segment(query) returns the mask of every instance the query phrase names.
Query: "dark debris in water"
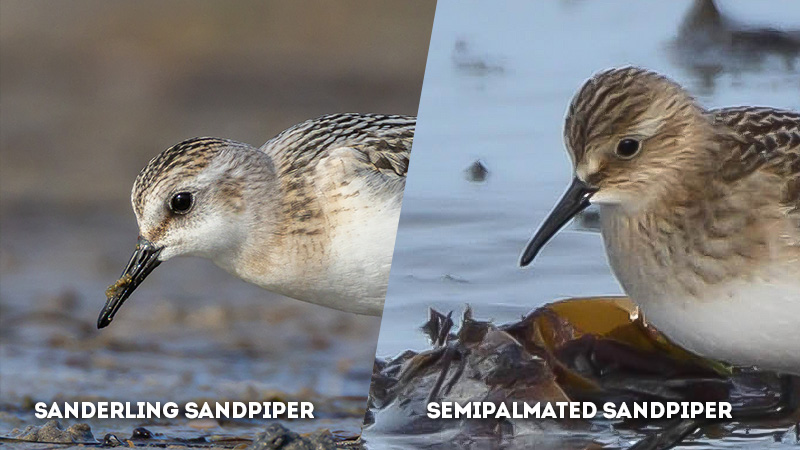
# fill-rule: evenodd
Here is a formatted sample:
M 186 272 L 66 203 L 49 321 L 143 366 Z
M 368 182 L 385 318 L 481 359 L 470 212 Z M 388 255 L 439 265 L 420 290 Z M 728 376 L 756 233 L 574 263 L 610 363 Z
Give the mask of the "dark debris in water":
M 465 171 L 465 175 L 467 180 L 471 182 L 478 183 L 485 182 L 489 175 L 489 171 L 485 164 L 480 160 L 475 160 Z
M 104 436 L 101 446 L 104 447 L 116 447 L 120 446 L 125 445 L 116 435 L 109 433 Z
M 606 402 L 681 401 L 731 401 L 735 411 L 739 408 L 757 411 L 777 401 L 782 391 L 781 379 L 773 373 L 750 371 L 732 371 L 721 364 L 699 358 L 676 346 L 634 314 L 633 305 L 625 298 L 589 298 L 557 302 L 535 310 L 520 321 L 500 326 L 474 319 L 470 308 L 466 308 L 457 331 L 451 315 L 432 310 L 422 329 L 430 338 L 433 348 L 421 352 L 407 351 L 390 360 L 376 360 L 369 402 L 374 419 L 369 428 L 384 433 L 414 433 L 451 431 L 468 440 L 478 434 L 502 442 L 544 428 L 590 433 L 598 424 L 576 419 L 559 421 L 499 419 L 495 420 L 428 420 L 425 413 L 429 401 L 481 401 L 498 403 L 575 401 Z M 613 426 L 642 434 L 640 449 L 668 448 L 703 426 L 716 426 L 719 422 L 628 419 Z M 785 414 L 781 416 L 753 415 L 749 418 L 762 427 L 789 429 L 799 418 Z M 729 427 L 715 433 L 732 433 L 736 429 Z M 742 417 L 738 416 L 745 427 L 751 426 Z
M 305 436 L 300 435 L 291 431 L 280 424 L 274 423 L 268 427 L 266 431 L 258 435 L 248 450 L 335 450 L 337 447 L 333 435 L 327 430 L 322 431 Z
M 142 427 L 138 427 L 134 429 L 130 439 L 133 440 L 145 440 L 152 439 L 154 435 L 151 431 L 146 428 Z
M 450 335 L 450 331 L 454 323 L 452 319 L 452 311 L 445 316 L 445 315 L 432 308 L 429 311 L 429 318 L 427 322 L 421 326 L 421 330 L 427 335 L 430 340 L 431 344 L 438 347 L 443 345 L 455 335 Z
M 118 434 L 108 433 L 99 441 L 94 438 L 90 426 L 86 423 L 77 423 L 65 429 L 59 421 L 53 420 L 39 426 L 29 426 L 23 430 L 13 430 L 8 437 L 0 437 L 0 445 L 5 444 L 37 443 L 44 444 L 65 444 L 104 448 L 127 447 L 170 448 L 229 448 L 255 450 L 333 450 L 338 448 L 363 449 L 359 435 L 338 432 L 334 435 L 328 428 L 307 434 L 299 434 L 276 422 L 268 426 L 265 431 L 257 434 L 254 438 L 219 435 L 209 436 L 204 435 L 190 438 L 159 435 L 143 427 L 136 427 L 129 438 L 119 438 Z

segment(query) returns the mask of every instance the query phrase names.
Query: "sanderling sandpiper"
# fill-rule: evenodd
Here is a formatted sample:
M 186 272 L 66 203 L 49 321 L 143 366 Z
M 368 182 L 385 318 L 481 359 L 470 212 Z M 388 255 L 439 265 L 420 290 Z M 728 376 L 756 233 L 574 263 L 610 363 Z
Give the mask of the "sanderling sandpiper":
M 646 320 L 679 345 L 702 356 L 740 366 L 752 366 L 789 374 L 800 374 L 800 113 L 764 107 L 740 107 L 705 110 L 678 84 L 658 74 L 638 68 L 628 67 L 601 72 L 589 80 L 575 96 L 567 112 L 564 139 L 575 169 L 573 183 L 522 253 L 520 265 L 527 266 L 547 241 L 578 212 L 591 204 L 599 205 L 602 234 L 611 268 L 627 294 L 640 306 Z
M 178 255 L 193 255 L 209 258 L 222 268 L 244 280 L 289 297 L 345 311 L 378 316 L 382 311 L 416 119 L 409 116 L 347 113 L 328 115 L 299 124 L 274 137 L 259 149 L 230 139 L 196 138 L 179 143 L 152 159 L 135 180 L 131 200 L 141 234 L 134 253 L 118 282 L 108 288 L 106 304 L 98 319 L 98 328 L 107 326 L 126 299 L 159 263 Z

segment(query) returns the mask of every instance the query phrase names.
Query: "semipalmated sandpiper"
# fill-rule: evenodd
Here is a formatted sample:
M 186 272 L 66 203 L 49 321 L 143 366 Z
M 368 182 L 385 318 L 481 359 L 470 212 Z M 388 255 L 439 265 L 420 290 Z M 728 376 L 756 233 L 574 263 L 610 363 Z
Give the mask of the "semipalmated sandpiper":
M 519 264 L 528 266 L 545 243 L 578 212 L 591 204 L 599 205 L 602 234 L 611 268 L 627 294 L 641 307 L 646 320 L 678 344 L 702 356 L 741 366 L 752 366 L 800 376 L 800 113 L 764 107 L 740 107 L 705 110 L 678 84 L 658 74 L 638 68 L 628 67 L 601 72 L 584 84 L 569 107 L 563 136 L 575 170 L 572 185 L 526 247 Z
M 283 295 L 345 311 L 376 316 L 382 312 L 415 124 L 415 117 L 371 114 L 332 114 L 301 123 L 279 134 L 258 149 L 240 142 L 215 138 L 196 138 L 179 143 L 156 156 L 139 174 L 132 189 L 132 202 L 141 235 L 135 251 L 118 282 L 107 289 L 107 302 L 97 321 L 100 328 L 107 326 L 125 300 L 155 267 L 174 256 L 193 255 L 208 258 L 227 271 L 244 280 Z

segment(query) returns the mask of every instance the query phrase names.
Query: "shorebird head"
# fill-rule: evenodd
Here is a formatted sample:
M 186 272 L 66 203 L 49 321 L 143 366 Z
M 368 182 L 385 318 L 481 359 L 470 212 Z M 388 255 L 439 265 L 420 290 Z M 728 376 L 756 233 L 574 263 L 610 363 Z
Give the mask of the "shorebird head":
M 131 199 L 139 229 L 139 238 L 135 251 L 117 283 L 111 286 L 107 292 L 107 302 L 98 320 L 98 328 L 107 326 L 123 303 L 143 280 L 162 262 L 175 256 L 188 255 L 207 257 L 217 262 L 235 254 L 247 235 L 247 226 L 251 221 L 246 203 L 253 186 L 268 187 L 273 168 L 267 156 L 247 144 L 216 138 L 195 138 L 180 143 L 166 150 L 151 160 L 139 174 L 133 186 Z M 264 192 L 260 200 L 270 197 Z M 254 178 L 258 179 L 258 183 L 248 182 Z
M 522 267 L 530 264 L 540 250 L 571 218 L 591 204 L 607 205 L 621 208 L 629 212 L 640 210 L 671 189 L 686 171 L 695 170 L 702 159 L 702 137 L 707 137 L 711 123 L 704 117 L 704 110 L 697 105 L 691 96 L 676 83 L 656 73 L 635 67 L 625 67 L 601 72 L 588 80 L 574 97 L 568 109 L 564 132 L 564 140 L 574 168 L 574 178 L 567 191 L 529 243 L 519 260 Z

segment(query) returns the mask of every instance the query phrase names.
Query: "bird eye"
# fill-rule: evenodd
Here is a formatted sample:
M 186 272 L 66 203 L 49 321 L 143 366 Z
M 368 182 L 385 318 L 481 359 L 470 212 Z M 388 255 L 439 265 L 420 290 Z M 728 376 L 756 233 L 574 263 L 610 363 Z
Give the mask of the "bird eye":
M 170 208 L 174 213 L 183 214 L 187 213 L 191 208 L 193 204 L 193 195 L 188 192 L 181 192 L 175 194 L 171 199 L 169 204 Z
M 634 139 L 626 138 L 619 141 L 616 150 L 616 154 L 620 157 L 624 159 L 631 158 L 637 154 L 640 149 L 640 142 Z

